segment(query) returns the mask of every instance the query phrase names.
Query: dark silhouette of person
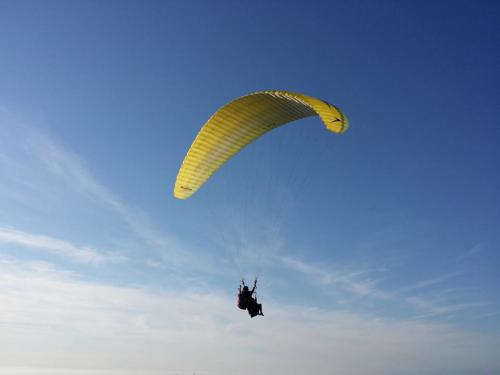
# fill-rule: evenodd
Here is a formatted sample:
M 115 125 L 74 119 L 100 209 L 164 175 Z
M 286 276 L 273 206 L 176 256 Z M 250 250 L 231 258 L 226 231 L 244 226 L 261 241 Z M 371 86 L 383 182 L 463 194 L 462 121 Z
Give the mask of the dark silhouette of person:
M 256 279 L 253 287 L 251 291 L 245 284 L 243 279 L 242 283 L 239 287 L 238 292 L 238 300 L 237 307 L 243 310 L 247 310 L 251 318 L 252 318 L 258 315 L 264 316 L 262 309 L 262 304 L 258 304 L 256 297 L 253 297 L 256 287 L 257 283 L 257 279 Z

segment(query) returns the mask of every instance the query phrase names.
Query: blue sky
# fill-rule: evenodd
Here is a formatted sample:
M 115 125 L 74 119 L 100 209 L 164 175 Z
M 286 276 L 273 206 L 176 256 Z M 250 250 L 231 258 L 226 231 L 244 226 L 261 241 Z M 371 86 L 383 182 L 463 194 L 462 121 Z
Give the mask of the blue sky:
M 0 367 L 9 373 L 38 374 L 61 367 L 109 374 L 127 370 L 187 373 L 242 373 L 241 362 L 249 373 L 276 374 L 487 374 L 500 372 L 499 257 L 500 186 L 499 67 L 500 7 L 497 2 L 297 2 L 58 2 L 1 1 L 0 8 L 0 321 L 2 327 Z M 238 96 L 265 89 L 281 89 L 314 95 L 341 107 L 352 124 L 346 135 L 328 134 L 318 118 L 309 118 L 273 131 L 235 157 L 189 201 L 174 200 L 172 190 L 178 168 L 197 131 L 216 109 Z M 266 317 L 252 320 L 233 306 L 239 278 L 250 278 L 260 274 L 259 298 L 263 303 Z

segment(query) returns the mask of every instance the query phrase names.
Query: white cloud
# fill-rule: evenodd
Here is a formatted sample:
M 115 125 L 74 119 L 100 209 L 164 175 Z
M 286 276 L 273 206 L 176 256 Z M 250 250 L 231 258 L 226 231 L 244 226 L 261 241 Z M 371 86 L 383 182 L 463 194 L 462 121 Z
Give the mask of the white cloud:
M 32 132 L 27 142 L 27 147 L 43 164 L 49 172 L 63 180 L 68 184 L 78 190 L 92 197 L 111 208 L 120 215 L 123 220 L 128 223 L 135 232 L 137 234 L 149 243 L 162 247 L 167 247 L 171 245 L 171 239 L 165 236 L 154 228 L 147 215 L 142 211 L 138 209 L 130 208 L 121 201 L 113 192 L 97 181 L 90 171 L 86 167 L 85 163 L 72 153 L 59 145 L 46 135 L 40 133 Z
M 453 374 L 459 371 L 478 374 L 487 369 L 492 372 L 500 370 L 500 361 L 496 353 L 500 340 L 499 336 L 475 334 L 457 330 L 450 326 L 413 321 L 377 319 L 349 312 L 292 307 L 271 302 L 265 305 L 265 318 L 251 319 L 235 307 L 233 297 L 217 291 L 203 293 L 173 289 L 161 290 L 142 287 L 117 286 L 86 281 L 74 274 L 56 269 L 50 264 L 0 260 L 0 324 L 2 331 L 0 338 L 0 366 L 22 366 L 127 369 L 151 369 L 227 373 L 244 373 L 242 366 L 248 373 L 271 374 L 294 374 L 337 373 L 348 374 L 427 373 Z
M 438 304 L 420 296 L 413 296 L 405 298 L 405 302 L 406 301 L 420 310 L 425 312 L 424 313 L 415 317 L 416 318 L 426 318 L 435 316 L 446 315 L 472 308 L 488 306 L 490 305 L 490 303 L 480 302 L 465 303 L 447 304 Z
M 422 280 L 412 285 L 396 290 L 385 290 L 377 286 L 377 282 L 367 276 L 374 271 L 345 269 L 340 267 L 334 268 L 327 268 L 314 265 L 295 258 L 287 257 L 279 258 L 284 265 L 291 269 L 308 276 L 312 282 L 321 286 L 333 287 L 359 297 L 380 300 L 389 300 L 396 303 L 401 307 L 409 307 L 413 309 L 415 315 L 413 319 L 419 319 L 450 315 L 466 310 L 479 308 L 491 305 L 490 303 L 482 302 L 477 302 L 447 303 L 443 296 L 438 301 L 426 295 L 414 293 L 431 286 L 434 286 L 458 275 L 457 273 L 451 273 L 430 279 Z
M 112 210 L 141 240 L 149 249 L 156 253 L 156 262 L 161 262 L 165 268 L 176 268 L 182 265 L 187 265 L 194 270 L 208 272 L 214 272 L 215 267 L 213 261 L 188 249 L 173 236 L 158 229 L 146 212 L 123 202 L 118 196 L 95 178 L 86 165 L 79 157 L 56 142 L 50 137 L 27 126 L 17 127 L 10 117 L 3 116 L 0 120 L 9 128 L 16 128 L 15 137 L 5 144 L 17 144 L 17 148 L 9 149 L 10 154 L 0 154 L 0 166 L 12 185 L 3 189 L 0 185 L 0 193 L 6 199 L 24 207 L 28 204 L 37 205 L 40 198 L 48 194 L 53 199 L 59 199 L 62 192 L 72 190 L 95 201 L 95 206 L 102 205 Z M 79 251 L 81 260 L 87 255 L 90 259 L 93 253 L 93 248 L 76 246 L 72 248 L 66 244 L 59 243 L 43 248 L 75 255 Z M 19 147 L 24 144 L 23 158 L 18 157 L 21 155 Z M 28 242 L 25 235 L 23 242 Z M 46 190 L 41 194 L 40 189 Z M 47 244 L 47 237 L 43 240 Z M 15 161 L 20 158 L 21 162 Z M 41 240 L 40 235 L 37 241 Z
M 10 228 L 4 227 L 0 227 L 0 244 L 7 243 L 43 250 L 53 254 L 69 258 L 77 262 L 98 264 L 103 263 L 119 263 L 127 260 L 124 256 L 115 252 L 103 252 L 89 246 L 79 246 L 69 242 L 43 235 L 37 234 L 33 234 Z
M 362 270 L 330 269 L 319 267 L 305 262 L 296 258 L 288 257 L 281 257 L 280 259 L 283 264 L 289 268 L 309 276 L 317 283 L 326 286 L 335 286 L 339 288 L 361 296 L 371 297 L 379 299 L 384 299 L 393 298 L 392 293 L 380 289 L 376 287 L 376 281 L 365 278 L 362 278 L 362 276 L 374 271 Z
M 459 275 L 458 271 L 457 272 L 449 273 L 437 277 L 424 280 L 421 280 L 412 285 L 402 288 L 401 291 L 407 292 L 421 289 L 426 288 L 430 286 L 434 286 L 437 284 L 439 284 Z

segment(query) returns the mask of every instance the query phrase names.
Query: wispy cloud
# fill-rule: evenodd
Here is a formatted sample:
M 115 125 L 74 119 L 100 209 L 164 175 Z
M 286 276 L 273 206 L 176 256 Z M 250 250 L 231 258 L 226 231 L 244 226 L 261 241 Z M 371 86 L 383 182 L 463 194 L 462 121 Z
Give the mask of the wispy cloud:
M 373 270 L 362 270 L 330 269 L 322 268 L 305 262 L 296 258 L 288 257 L 281 257 L 280 259 L 283 264 L 289 268 L 309 276 L 317 283 L 324 286 L 335 286 L 342 289 L 361 296 L 371 297 L 379 299 L 386 299 L 394 297 L 391 293 L 382 290 L 376 287 L 376 281 L 370 279 L 365 276 L 373 272 Z
M 437 277 L 424 280 L 421 280 L 412 285 L 400 289 L 400 292 L 406 292 L 413 291 L 425 288 L 439 284 L 459 275 L 458 271 L 453 273 L 449 273 Z
M 120 198 L 104 185 L 97 180 L 80 158 L 57 143 L 47 135 L 32 131 L 26 143 L 26 148 L 40 161 L 46 170 L 79 192 L 86 195 L 113 210 L 150 249 L 157 252 L 158 258 L 157 262 L 161 262 L 166 267 L 177 267 L 181 265 L 190 265 L 194 270 L 211 272 L 214 268 L 209 259 L 203 258 L 189 250 L 173 236 L 159 230 L 146 212 L 123 202 Z
M 450 273 L 430 279 L 421 280 L 410 286 L 392 290 L 386 290 L 378 286 L 377 280 L 368 277 L 376 271 L 364 269 L 355 270 L 338 267 L 333 269 L 310 264 L 298 259 L 289 257 L 281 257 L 281 262 L 289 268 L 309 277 L 312 282 L 324 287 L 332 287 L 359 297 L 380 300 L 390 300 L 398 304 L 402 307 L 411 307 L 416 314 L 415 319 L 429 318 L 454 314 L 465 310 L 481 308 L 491 304 L 483 302 L 448 303 L 444 298 L 437 299 L 421 294 L 422 290 L 442 283 L 458 275 L 458 273 Z M 463 290 L 457 288 L 448 291 L 454 291 Z
M 470 258 L 477 255 L 480 252 L 484 249 L 484 243 L 478 243 L 462 254 L 457 257 L 457 261 L 459 261 Z
M 126 206 L 113 192 L 97 181 L 81 159 L 71 152 L 65 149 L 46 135 L 36 132 L 32 132 L 27 141 L 27 149 L 31 152 L 41 161 L 48 171 L 62 179 L 75 188 L 113 209 L 127 222 L 136 233 L 149 242 L 161 246 L 169 245 L 169 239 L 156 231 L 148 220 L 147 215 L 138 209 L 133 209 Z
M 66 257 L 76 262 L 97 264 L 106 263 L 119 263 L 127 260 L 123 255 L 115 252 L 103 252 L 89 246 L 82 246 L 76 245 L 70 242 L 39 234 L 33 234 L 10 228 L 4 227 L 0 227 L 0 243 L 8 243 L 43 250 L 55 255 Z
M 115 259 L 117 254 L 109 252 L 103 253 L 100 249 L 112 246 L 112 250 L 118 248 L 121 254 L 135 260 L 143 266 L 167 270 L 177 274 L 213 274 L 219 272 L 215 260 L 206 252 L 197 251 L 164 228 L 159 228 L 153 217 L 144 210 L 131 203 L 127 202 L 98 179 L 83 158 L 48 134 L 16 119 L 6 111 L 0 111 L 0 173 L 3 179 L 0 188 L 0 226 L 7 230 L 22 232 L 26 224 L 32 229 L 33 220 L 42 223 L 41 216 L 51 214 L 51 206 L 56 207 L 53 218 L 48 224 L 35 233 L 9 233 L 10 242 L 16 241 L 18 245 L 30 246 L 68 257 L 81 262 L 100 262 Z M 83 220 L 84 230 L 92 229 L 93 213 L 97 213 L 98 225 L 110 225 L 109 237 L 105 231 L 100 231 L 101 237 L 96 241 L 102 241 L 105 245 L 93 243 L 97 239 L 93 238 L 90 243 L 80 244 L 66 237 L 68 233 L 62 222 L 55 226 L 61 228 L 61 233 L 53 227 L 57 220 L 65 220 L 74 214 L 75 222 Z M 65 198 L 71 210 L 65 211 Z M 46 235 L 47 226 L 51 226 L 50 235 Z M 140 257 L 135 256 L 136 249 L 140 249 Z M 124 223 L 127 228 L 119 227 Z
M 432 302 L 425 298 L 417 296 L 407 297 L 406 301 L 422 311 L 426 311 L 424 313 L 417 316 L 414 318 L 424 318 L 443 315 L 447 315 L 468 309 L 472 308 L 488 306 L 491 303 L 479 302 L 466 303 L 450 304 L 437 304 Z
M 500 337 L 457 330 L 449 326 L 418 321 L 375 319 L 354 313 L 284 305 L 271 301 L 265 305 L 266 317 L 258 320 L 250 318 L 235 307 L 233 297 L 217 290 L 202 293 L 171 288 L 161 290 L 144 287 L 121 286 L 86 281 L 75 274 L 61 270 L 48 263 L 0 260 L 0 323 L 2 331 L 0 345 L 3 349 L 2 365 L 77 367 L 105 367 L 113 369 L 118 362 L 121 368 L 197 371 L 224 373 L 238 373 L 242 362 L 248 372 L 264 374 L 288 373 L 299 374 L 324 373 L 340 373 L 344 374 L 431 373 L 453 374 L 462 371 L 475 374 L 486 367 L 494 372 L 500 370 L 500 361 L 495 350 L 500 344 Z M 220 353 L 230 354 L 221 361 Z

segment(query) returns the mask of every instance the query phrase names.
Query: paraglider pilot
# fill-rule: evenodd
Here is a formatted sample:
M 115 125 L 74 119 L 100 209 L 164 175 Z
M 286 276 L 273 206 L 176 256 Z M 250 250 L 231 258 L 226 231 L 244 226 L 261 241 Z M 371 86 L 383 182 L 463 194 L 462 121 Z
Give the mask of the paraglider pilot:
M 257 303 L 257 298 L 252 295 L 254 295 L 257 283 L 257 279 L 255 279 L 254 284 L 252 290 L 249 290 L 248 286 L 246 286 L 244 281 L 242 278 L 241 284 L 238 290 L 238 300 L 237 307 L 243 310 L 247 310 L 251 318 L 252 318 L 258 315 L 264 316 L 262 309 L 262 304 Z

